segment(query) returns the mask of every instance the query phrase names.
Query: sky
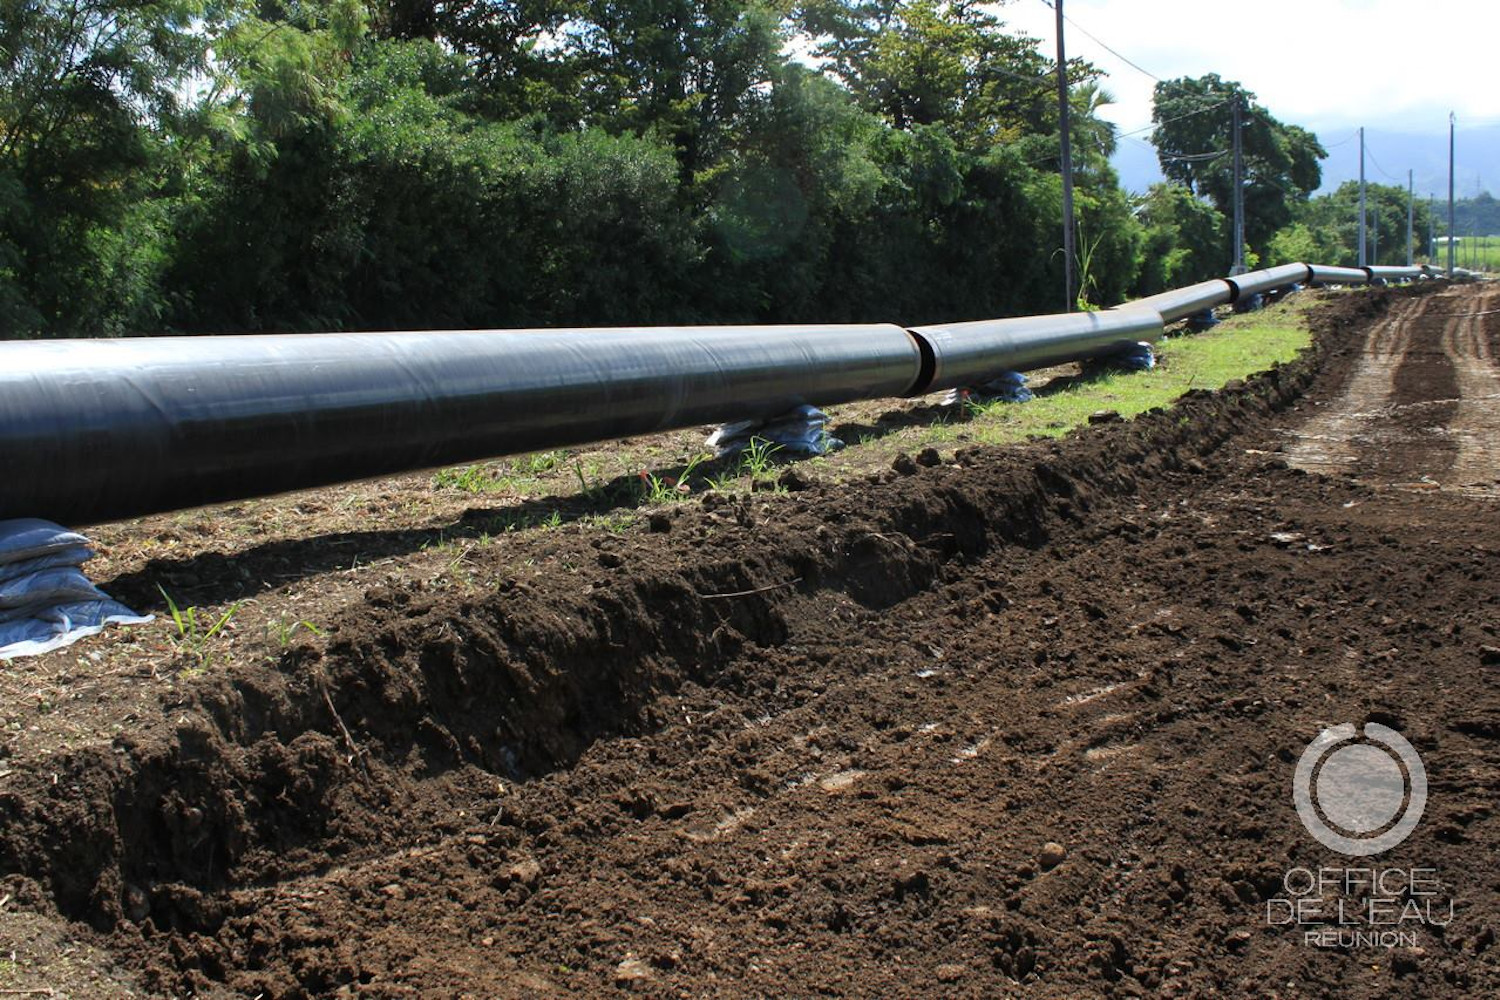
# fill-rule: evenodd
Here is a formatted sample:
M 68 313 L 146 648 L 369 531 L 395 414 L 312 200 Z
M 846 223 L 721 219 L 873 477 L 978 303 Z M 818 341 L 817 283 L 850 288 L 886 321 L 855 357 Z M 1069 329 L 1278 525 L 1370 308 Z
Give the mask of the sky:
M 1445 197 L 1449 111 L 1457 115 L 1459 195 L 1473 194 L 1477 186 L 1500 192 L 1500 85 L 1494 72 L 1500 60 L 1500 0 L 1447 0 L 1439 4 L 1401 0 L 1064 0 L 1067 51 L 1108 71 L 1103 84 L 1117 101 L 1103 113 L 1122 133 L 1117 166 L 1127 187 L 1140 190 L 1155 167 L 1150 145 L 1151 95 L 1156 80 L 1211 73 L 1242 83 L 1276 119 L 1315 131 L 1331 155 L 1324 165 L 1325 189 L 1358 172 L 1358 128 L 1366 126 L 1367 154 L 1379 160 L 1379 173 L 1366 158 L 1369 179 L 1405 186 L 1407 169 L 1414 169 L 1419 192 L 1441 185 Z M 1042 40 L 1047 54 L 1055 53 L 1055 13 L 1045 0 L 1008 0 L 995 11 L 1011 28 Z

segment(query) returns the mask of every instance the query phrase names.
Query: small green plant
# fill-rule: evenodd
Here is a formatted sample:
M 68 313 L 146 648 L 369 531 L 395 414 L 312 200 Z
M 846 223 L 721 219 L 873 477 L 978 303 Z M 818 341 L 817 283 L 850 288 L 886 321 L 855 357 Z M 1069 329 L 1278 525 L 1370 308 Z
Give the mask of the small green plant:
M 644 469 L 639 471 L 641 502 L 654 505 L 678 502 L 690 496 L 692 491 L 691 476 L 708 456 L 702 453 L 690 456 L 679 476 L 658 476 Z
M 1079 253 L 1078 284 L 1076 307 L 1081 312 L 1096 311 L 1101 307 L 1092 301 L 1091 293 L 1098 291 L 1098 284 L 1094 276 L 1093 262 L 1096 251 L 1103 239 L 1102 234 L 1090 243 L 1083 239 L 1082 224 L 1079 228 L 1080 241 L 1084 244 Z
M 972 419 L 983 418 L 992 412 L 996 404 L 991 401 L 985 401 L 977 398 L 972 394 L 965 394 L 962 399 L 961 404 L 967 416 Z
M 482 493 L 493 489 L 497 480 L 493 469 L 482 466 L 473 465 L 464 467 L 439 470 L 433 477 L 433 485 L 435 489 L 448 488 L 458 489 L 470 493 Z
M 618 534 L 627 530 L 638 520 L 634 514 L 626 513 L 590 514 L 577 522 L 586 529 L 598 529 Z
M 710 457 L 705 453 L 698 453 L 689 458 L 679 478 L 682 483 L 690 485 L 690 478 L 700 465 L 701 465 Z
M 539 475 L 551 471 L 559 466 L 567 457 L 567 452 L 560 450 L 533 453 L 511 462 L 511 467 L 517 471 L 532 475 Z
M 705 482 L 710 489 L 720 493 L 730 493 L 735 491 L 739 485 L 737 473 L 727 471 L 718 477 L 714 478 L 705 477 Z
M 753 481 L 763 478 L 769 473 L 773 465 L 772 456 L 781 450 L 781 446 L 763 438 L 753 437 L 740 457 L 742 474 L 748 474 Z
M 209 644 L 213 638 L 222 632 L 245 602 L 238 600 L 208 625 L 204 624 L 210 619 L 198 617 L 201 609 L 194 606 L 181 608 L 159 583 L 158 588 L 168 606 L 170 616 L 177 630 L 176 641 L 191 650 L 198 661 L 198 673 L 209 667 L 212 655 Z
M 643 469 L 639 473 L 640 484 L 640 499 L 643 504 L 658 505 L 676 502 L 687 497 L 691 488 L 685 483 L 679 482 L 676 478 L 668 476 L 658 476 Z
M 299 629 L 305 630 L 320 638 L 326 634 L 324 630 L 306 620 L 300 620 L 288 623 L 285 619 L 279 618 L 269 627 L 273 629 L 278 640 L 280 647 L 284 649 L 288 647 Z
M 592 497 L 600 488 L 597 483 L 591 485 L 585 474 L 581 460 L 575 459 L 573 463 L 573 467 L 580 486 L 580 494 L 586 497 Z M 593 468 L 597 475 L 597 465 Z

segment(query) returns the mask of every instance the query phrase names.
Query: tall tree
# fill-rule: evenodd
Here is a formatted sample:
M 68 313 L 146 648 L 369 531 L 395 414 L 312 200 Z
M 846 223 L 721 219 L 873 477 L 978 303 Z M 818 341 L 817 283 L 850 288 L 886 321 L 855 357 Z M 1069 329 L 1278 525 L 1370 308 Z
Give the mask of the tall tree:
M 466 60 L 472 72 L 473 93 L 469 95 L 470 102 L 493 118 L 514 118 L 538 113 L 565 127 L 576 126 L 582 117 L 577 68 L 560 40 L 567 29 L 582 16 L 586 0 L 369 0 L 373 33 L 386 39 L 438 41 Z
M 164 130 L 174 120 L 185 75 L 203 67 L 207 41 L 199 27 L 208 11 L 198 0 L 138 0 L 129 3 L 92 0 L 0 0 L 0 318 L 13 334 L 114 332 L 154 307 L 136 298 L 155 243 L 140 228 L 151 226 L 149 196 L 155 181 L 152 165 L 163 146 Z
M 1320 262 L 1353 266 L 1358 260 L 1358 182 L 1350 181 L 1340 185 L 1338 189 L 1296 206 L 1292 223 L 1278 232 L 1270 243 L 1270 262 L 1279 263 L 1315 257 Z M 1366 191 L 1367 237 L 1371 263 L 1397 265 L 1406 264 L 1406 227 L 1408 196 L 1406 188 L 1393 185 L 1369 184 Z M 1415 204 L 1413 235 L 1416 254 L 1424 257 L 1430 213 L 1424 199 Z
M 1262 256 L 1272 235 L 1291 221 L 1295 204 L 1305 201 L 1321 182 L 1320 160 L 1328 155 L 1312 132 L 1278 121 L 1240 84 L 1209 75 L 1160 82 L 1155 87 L 1153 103 L 1154 141 L 1164 176 L 1207 199 L 1227 217 L 1233 213 L 1233 102 L 1241 101 L 1246 242 Z M 1232 248 L 1226 248 L 1226 262 L 1233 257 Z
M 571 50 L 581 65 L 581 86 L 590 121 L 617 131 L 658 134 L 676 149 L 683 181 L 690 184 L 698 174 L 720 162 L 751 111 L 764 100 L 775 69 L 783 63 L 780 15 L 774 8 L 745 0 L 651 0 L 645 3 L 616 0 L 586 0 L 581 18 L 567 27 Z
M 939 0 L 807 0 L 795 10 L 797 26 L 815 41 L 814 53 L 865 109 L 880 114 L 896 128 L 941 124 L 962 148 L 975 151 L 1057 126 L 1050 63 L 1031 38 L 1012 33 L 990 9 L 996 5 Z M 1074 67 L 1076 80 L 1087 80 L 1097 72 L 1081 62 Z
M 1144 241 L 1140 274 L 1135 290 L 1137 294 L 1148 295 L 1221 276 L 1226 272 L 1224 254 L 1226 228 L 1224 216 L 1204 200 L 1196 197 L 1183 185 L 1171 183 L 1159 183 L 1152 186 L 1139 203 L 1138 217 L 1144 228 Z

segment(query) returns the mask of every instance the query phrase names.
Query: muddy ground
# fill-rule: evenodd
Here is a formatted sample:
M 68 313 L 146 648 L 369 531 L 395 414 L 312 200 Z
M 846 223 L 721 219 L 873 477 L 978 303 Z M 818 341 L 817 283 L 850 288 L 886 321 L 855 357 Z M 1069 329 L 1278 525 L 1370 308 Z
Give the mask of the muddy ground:
M 1062 441 L 911 458 L 857 485 L 788 474 L 786 496 L 736 495 L 661 510 L 624 530 L 568 531 L 462 552 L 442 586 L 398 576 L 366 586 L 325 629 L 288 636 L 279 655 L 188 670 L 164 697 L 133 695 L 129 673 L 78 678 L 87 698 L 7 708 L 0 802 L 0 986 L 5 995 L 267 997 L 774 997 L 1479 996 L 1500 994 L 1497 791 L 1500 787 L 1500 369 L 1500 291 L 1473 286 L 1344 295 L 1318 315 L 1318 346 L 1301 361 L 1129 422 L 1102 421 Z M 1419 751 L 1430 787 L 1424 816 L 1406 841 L 1376 858 L 1350 860 L 1314 841 L 1293 810 L 1292 781 L 1301 751 L 1324 727 L 1344 722 L 1394 727 Z M 1423 875 L 1391 890 L 1398 938 L 1317 946 L 1280 915 L 1302 872 L 1357 867 Z M 203 586 L 236 567 L 183 552 L 169 557 Z M 303 584 L 343 586 L 332 564 Z M 1370 894 L 1341 891 L 1354 913 Z

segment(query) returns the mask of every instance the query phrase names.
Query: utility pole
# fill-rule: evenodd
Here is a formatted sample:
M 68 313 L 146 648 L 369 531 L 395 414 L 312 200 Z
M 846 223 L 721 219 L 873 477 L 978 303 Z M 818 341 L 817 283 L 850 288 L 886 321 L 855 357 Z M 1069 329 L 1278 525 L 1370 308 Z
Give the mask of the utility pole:
M 1455 128 L 1456 118 L 1454 113 L 1450 111 L 1450 149 L 1449 172 L 1448 248 L 1447 261 L 1447 274 L 1450 279 L 1454 277 L 1455 263 L 1455 247 L 1454 243 L 1455 223 Z
M 1057 76 L 1060 117 L 1061 161 L 1063 208 L 1063 249 L 1065 264 L 1065 312 L 1076 311 L 1078 294 L 1076 271 L 1076 241 L 1074 215 L 1072 157 L 1071 153 L 1069 88 L 1064 36 L 1064 19 L 1063 0 L 1053 0 L 1056 16 Z
M 1242 109 L 1240 96 L 1236 95 L 1233 100 L 1232 110 L 1233 166 L 1233 227 L 1234 249 L 1231 275 L 1237 275 L 1247 271 L 1244 258 L 1245 228 L 1242 127 Z
M 1367 236 L 1365 158 L 1364 128 L 1359 129 L 1360 150 L 1359 169 L 1358 224 L 1358 266 L 1363 267 L 1367 265 Z
M 1414 236 L 1413 232 L 1414 224 L 1414 187 L 1413 170 L 1409 168 L 1408 175 L 1408 208 L 1406 245 L 1407 249 L 1406 264 L 1409 268 L 1414 264 Z

